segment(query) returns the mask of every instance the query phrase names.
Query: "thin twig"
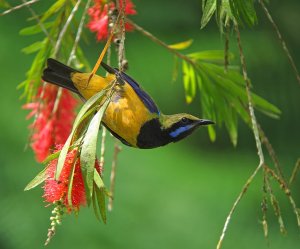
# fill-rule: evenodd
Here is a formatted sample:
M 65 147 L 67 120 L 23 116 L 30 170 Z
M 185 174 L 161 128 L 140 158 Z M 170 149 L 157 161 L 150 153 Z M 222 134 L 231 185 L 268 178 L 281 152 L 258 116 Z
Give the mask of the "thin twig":
M 121 9 L 119 5 L 119 10 L 121 13 L 120 31 L 120 43 L 118 47 L 118 63 L 119 69 L 122 73 L 123 69 L 123 62 L 125 58 L 125 9 L 126 1 L 124 0 L 122 0 L 122 4 Z
M 82 32 L 85 20 L 87 11 L 90 5 L 91 1 L 92 0 L 88 0 L 86 4 L 80 21 L 77 32 L 73 46 L 68 60 L 67 65 L 70 65 L 72 61 L 75 57 L 76 50 L 78 46 L 79 41 L 81 37 Z
M 256 145 L 260 161 L 259 163 L 261 167 L 264 163 L 264 155 L 262 149 L 259 133 L 258 127 L 255 114 L 254 111 L 253 104 L 250 87 L 251 84 L 247 75 L 247 71 L 245 59 L 241 43 L 240 31 L 237 25 L 235 25 L 235 29 L 237 36 L 237 41 L 239 49 L 241 63 L 242 67 L 243 75 L 246 85 L 246 89 L 248 100 L 248 106 L 251 119 L 253 133 L 255 138 Z
M 267 136 L 266 136 L 264 131 L 258 122 L 257 124 L 259 131 L 259 132 L 261 139 L 261 141 L 265 146 L 272 160 L 277 171 L 277 172 L 282 179 L 284 179 L 283 173 L 280 165 L 279 160 L 275 151 Z
M 238 196 L 231 209 L 228 215 L 226 220 L 219 240 L 217 245 L 217 249 L 219 249 L 222 247 L 222 243 L 230 221 L 233 213 L 235 210 L 241 199 L 244 195 L 252 181 L 264 164 L 264 156 L 259 135 L 257 123 L 252 102 L 252 100 L 250 88 L 250 83 L 249 79 L 247 75 L 247 71 L 244 54 L 242 49 L 240 33 L 237 25 L 235 25 L 235 29 L 237 36 L 237 41 L 239 49 L 241 65 L 242 65 L 243 76 L 245 81 L 245 85 L 248 99 L 248 106 L 251 119 L 252 127 L 253 132 L 256 144 L 258 154 L 259 158 L 259 164 L 253 173 L 247 181 L 242 190 Z
M 288 198 L 295 214 L 296 216 L 298 226 L 300 227 L 300 213 L 298 208 L 291 194 L 291 192 L 289 188 L 285 182 L 285 181 L 280 178 L 271 168 L 266 165 L 264 165 L 264 167 L 265 171 L 273 177 L 279 184 L 281 188 L 284 192 Z
M 66 32 L 75 14 L 76 13 L 81 2 L 81 0 L 78 0 L 72 10 L 65 24 L 59 34 L 56 44 L 54 48 L 53 56 L 56 57 L 57 54 L 59 50 L 62 40 L 62 39 Z
M 135 29 L 136 30 L 143 34 L 143 35 L 147 37 L 159 45 L 165 48 L 178 57 L 195 66 L 195 62 L 187 56 L 178 52 L 170 47 L 165 43 L 156 37 L 148 31 L 143 28 L 131 20 L 127 18 L 126 17 L 126 22 L 130 23 Z
M 81 36 L 87 10 L 90 4 L 91 0 L 88 0 L 81 18 L 80 24 L 79 24 L 74 43 L 69 57 L 66 65 L 70 65 L 72 61 L 74 58 L 77 47 Z M 66 22 L 64 26 L 59 35 L 59 37 L 56 43 L 54 51 L 54 58 L 58 52 L 61 45 L 61 42 L 64 35 L 74 16 L 80 4 L 81 0 L 78 0 Z M 52 110 L 52 115 L 54 115 L 57 111 L 61 98 L 63 89 L 60 86 L 57 91 L 57 95 L 55 101 L 54 106 Z
M 227 217 L 219 240 L 216 248 L 219 249 L 222 247 L 222 244 L 229 224 L 233 214 L 237 206 L 244 195 L 247 191 L 249 186 L 261 168 L 261 167 L 260 163 L 252 174 L 248 179 L 242 189 L 240 193 L 234 203 Z
M 267 192 L 268 192 L 273 209 L 276 217 L 277 217 L 279 225 L 280 231 L 282 234 L 286 234 L 287 232 L 282 218 L 281 211 L 279 204 L 279 203 L 276 198 L 272 190 L 269 180 L 269 176 L 266 171 L 265 169 L 266 165 L 264 168 L 264 178 Z
M 27 4 L 26 6 L 27 8 L 30 12 L 32 16 L 37 22 L 43 32 L 48 38 L 49 40 L 52 44 L 54 46 L 55 44 L 52 38 L 48 32 L 44 25 L 41 21 L 39 17 L 31 7 L 31 6 Z M 24 4 L 28 2 L 26 0 L 22 0 Z
M 262 213 L 262 223 L 264 234 L 265 239 L 268 240 L 268 231 L 267 214 L 268 209 L 267 198 L 267 180 L 268 182 L 267 175 L 265 174 L 263 174 L 263 196 L 261 205 Z
M 299 158 L 296 163 L 291 175 L 291 176 L 289 180 L 289 186 L 292 184 L 295 179 L 297 175 L 300 170 L 300 158 Z
M 1 13 L 0 12 L 0 16 L 3 16 L 10 13 L 14 11 L 22 8 L 26 6 L 31 5 L 41 0 L 30 0 L 32 1 L 24 2 L 24 3 L 11 8 Z
M 274 21 L 271 15 L 266 6 L 262 0 L 259 0 L 260 5 L 261 5 L 264 12 L 268 19 L 272 25 L 276 33 L 284 51 L 289 60 L 290 63 L 293 69 L 297 80 L 300 85 L 300 76 L 297 68 L 292 56 L 291 55 L 287 47 L 286 43 L 281 34 L 277 25 Z
M 108 206 L 108 210 L 111 211 L 112 211 L 113 206 L 113 202 L 115 186 L 115 179 L 116 173 L 117 161 L 118 155 L 121 150 L 121 147 L 119 145 L 117 140 L 115 141 L 114 150 L 114 154 L 112 164 L 110 179 L 110 191 L 109 189 L 110 194 Z

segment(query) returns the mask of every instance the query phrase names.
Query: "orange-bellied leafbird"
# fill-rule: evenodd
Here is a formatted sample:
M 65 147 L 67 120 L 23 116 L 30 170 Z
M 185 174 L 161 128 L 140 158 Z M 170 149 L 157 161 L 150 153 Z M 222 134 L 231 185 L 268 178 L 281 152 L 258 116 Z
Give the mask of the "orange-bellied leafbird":
M 192 115 L 183 113 L 171 115 L 165 115 L 160 112 L 157 106 L 150 96 L 140 87 L 138 83 L 125 73 L 111 67 L 102 62 L 101 65 L 108 73 L 105 78 L 95 74 L 89 81 L 90 73 L 83 73 L 69 67 L 53 59 L 48 59 L 47 63 L 48 67 L 44 70 L 42 77 L 44 81 L 51 83 L 70 90 L 87 100 L 88 99 L 108 86 L 112 81 L 117 80 L 123 82 L 118 84 L 104 115 L 102 121 L 103 125 L 117 138 L 125 144 L 129 146 L 140 148 L 153 148 L 165 145 L 169 143 L 178 141 L 188 136 L 199 126 L 213 124 L 214 122 L 204 119 L 200 119 Z

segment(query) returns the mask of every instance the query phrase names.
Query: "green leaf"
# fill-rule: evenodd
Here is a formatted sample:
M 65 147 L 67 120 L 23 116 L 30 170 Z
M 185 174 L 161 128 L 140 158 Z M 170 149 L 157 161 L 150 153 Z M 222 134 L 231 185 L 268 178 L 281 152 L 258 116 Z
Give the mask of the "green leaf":
M 25 191 L 27 191 L 33 188 L 34 188 L 43 182 L 47 179 L 47 171 L 48 167 L 45 167 L 33 180 L 28 183 L 24 190 Z
M 106 210 L 105 197 L 106 193 L 105 192 L 105 188 L 95 188 L 96 192 L 97 200 L 101 216 L 104 223 L 106 224 Z
M 205 50 L 207 51 L 202 51 L 189 54 L 187 55 L 192 59 L 201 61 L 205 61 L 218 62 L 224 63 L 224 59 L 225 55 L 224 54 L 224 50 Z M 229 52 L 228 55 L 228 57 L 229 61 L 234 59 L 234 54 Z
M 234 16 L 235 20 L 238 24 L 243 26 L 245 22 L 249 27 L 250 27 L 254 26 L 257 22 L 257 18 L 256 13 L 254 6 L 254 1 L 252 0 L 229 0 L 229 3 L 232 15 Z
M 20 35 L 32 35 L 37 34 L 43 32 L 43 31 L 40 25 L 38 24 L 31 26 L 21 29 L 19 32 Z M 45 22 L 47 23 L 43 23 L 44 28 L 48 29 L 49 28 L 55 23 L 53 22 Z
M 103 97 L 105 92 L 106 92 L 106 88 L 100 92 L 96 94 L 89 99 L 87 101 L 82 107 L 77 116 L 73 125 L 72 131 L 64 145 L 60 153 L 55 174 L 55 179 L 58 180 L 61 172 L 64 165 L 65 160 L 75 132 L 80 124 L 85 118 L 86 117 L 85 115 L 89 110 L 96 102 L 101 101 L 102 97 Z
M 96 169 L 94 167 L 94 181 L 96 185 L 99 189 L 105 187 L 104 183 L 101 177 Z
M 101 221 L 101 220 L 98 209 L 97 196 L 96 191 L 96 187 L 94 187 L 92 198 L 92 204 L 95 216 L 96 216 L 97 220 Z
M 216 134 L 215 130 L 213 126 L 209 125 L 208 127 L 207 125 L 209 137 L 212 142 L 214 142 L 216 139 Z
M 189 47 L 190 47 L 193 42 L 193 39 L 189 39 L 189 40 L 174 44 L 170 45 L 168 45 L 169 48 L 177 50 L 183 50 Z
M 201 28 L 204 28 L 207 24 L 211 18 L 214 13 L 216 9 L 216 0 L 207 0 L 205 5 L 203 9 L 203 14 L 201 20 Z
M 110 102 L 110 98 L 107 98 L 104 104 L 100 107 L 99 111 L 95 114 L 90 123 L 84 137 L 80 155 L 81 167 L 83 175 L 85 180 L 86 186 L 86 193 L 87 203 L 89 204 L 92 196 L 93 190 L 94 173 L 96 154 L 97 140 L 100 126 L 102 118 L 107 107 Z
M 43 41 L 39 41 L 32 44 L 22 49 L 21 51 L 26 54 L 30 54 L 40 50 L 44 46 L 46 41 L 44 39 Z
M 195 72 L 193 66 L 189 65 L 187 62 L 183 61 L 182 62 L 183 79 L 184 87 L 185 91 L 186 101 L 188 104 L 192 102 L 196 94 L 196 83 Z
M 62 8 L 67 0 L 59 0 L 55 1 L 53 5 L 44 13 L 41 19 L 41 22 L 43 22 L 56 13 L 61 9 L 62 9 Z
M 72 166 L 72 170 L 71 174 L 69 178 L 68 190 L 67 194 L 67 198 L 69 206 L 72 207 L 73 204 L 72 199 L 73 183 L 76 166 L 76 163 L 78 159 L 76 158 L 75 158 Z

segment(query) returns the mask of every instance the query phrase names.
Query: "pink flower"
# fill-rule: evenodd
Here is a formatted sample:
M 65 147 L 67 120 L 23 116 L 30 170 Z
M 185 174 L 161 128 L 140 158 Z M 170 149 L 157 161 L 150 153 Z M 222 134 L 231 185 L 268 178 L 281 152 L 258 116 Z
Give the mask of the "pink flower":
M 84 206 L 86 203 L 85 190 L 83 178 L 81 170 L 80 159 L 78 158 L 78 154 L 77 149 L 73 149 L 72 151 L 68 152 L 65 162 L 58 181 L 55 180 L 54 177 L 56 169 L 58 158 L 50 162 L 47 169 L 47 173 L 48 177 L 45 181 L 44 187 L 44 194 L 43 196 L 46 202 L 53 203 L 57 201 L 62 201 L 65 206 L 71 211 L 71 207 L 68 202 L 68 190 L 69 186 L 70 176 L 72 172 L 73 164 L 75 168 L 72 189 L 71 195 L 72 205 L 74 209 L 78 210 L 80 206 Z M 102 173 L 102 168 L 101 170 L 97 160 L 95 160 L 95 167 L 100 174 Z M 56 148 L 61 149 L 63 145 L 60 145 Z
M 112 2 L 108 3 L 107 4 L 105 0 L 94 0 L 94 4 L 90 9 L 89 7 L 88 13 L 90 17 L 90 20 L 87 26 L 91 31 L 97 33 L 96 37 L 98 41 L 105 40 L 108 36 L 108 11 L 111 10 L 115 9 L 115 4 Z M 125 11 L 125 15 L 135 15 L 136 13 L 135 7 L 131 0 L 126 0 Z M 133 30 L 133 26 L 128 23 L 125 23 L 125 27 L 126 31 L 131 31 Z M 120 4 L 120 7 L 122 7 L 122 0 L 119 0 Z
M 75 116 L 75 109 L 77 101 L 73 97 L 70 92 L 64 89 L 61 96 L 56 112 L 53 113 L 53 110 L 57 96 L 58 88 L 48 84 L 43 87 L 40 87 L 36 96 L 34 102 L 26 104 L 22 107 L 31 111 L 27 117 L 28 118 L 35 117 L 33 123 L 29 126 L 33 132 L 31 139 L 31 146 L 35 153 L 37 161 L 41 162 L 47 157 L 54 148 L 56 144 L 64 144 L 70 133 Z

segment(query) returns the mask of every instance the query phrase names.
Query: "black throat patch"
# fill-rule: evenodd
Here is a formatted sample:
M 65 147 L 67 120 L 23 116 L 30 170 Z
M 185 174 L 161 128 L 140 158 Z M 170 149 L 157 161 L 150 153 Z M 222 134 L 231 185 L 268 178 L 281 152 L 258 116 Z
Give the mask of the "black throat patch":
M 139 134 L 137 138 L 137 147 L 144 149 L 148 149 L 163 146 L 171 142 L 172 142 L 172 140 L 167 133 L 167 132 L 161 129 L 161 125 L 159 120 L 160 119 L 156 118 L 145 123 L 141 128 Z

